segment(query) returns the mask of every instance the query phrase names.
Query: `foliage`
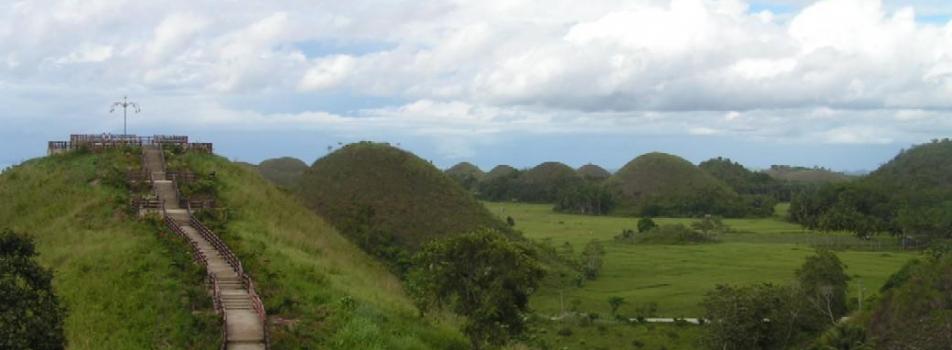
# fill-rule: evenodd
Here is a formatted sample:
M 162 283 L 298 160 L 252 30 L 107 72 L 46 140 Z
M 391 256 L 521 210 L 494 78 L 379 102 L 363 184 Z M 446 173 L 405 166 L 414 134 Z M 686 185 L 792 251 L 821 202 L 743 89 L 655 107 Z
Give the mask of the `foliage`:
M 611 296 L 608 300 L 611 310 L 611 315 L 616 315 L 619 308 L 624 304 L 625 304 L 625 301 L 623 297 L 615 296 Z
M 604 248 L 600 241 L 596 240 L 592 240 L 586 245 L 581 253 L 579 261 L 581 264 L 581 268 L 582 272 L 587 279 L 592 280 L 597 278 L 601 270 L 603 263 L 603 258 L 605 254 Z
M 847 284 L 850 279 L 845 272 L 845 266 L 835 254 L 828 250 L 818 249 L 815 255 L 807 257 L 805 262 L 795 273 L 801 293 L 814 309 L 815 320 L 811 324 L 818 325 L 822 330 L 822 324 L 833 325 L 847 312 L 846 298 Z
M 644 244 L 696 244 L 717 242 L 713 235 L 700 232 L 690 228 L 682 224 L 663 224 L 656 228 L 637 236 L 634 242 Z
M 868 328 L 869 336 L 875 340 L 877 348 L 888 349 L 947 349 L 952 348 L 952 305 L 952 256 L 946 254 L 917 263 L 908 264 L 900 273 L 902 278 L 892 279 L 893 285 L 886 290 L 871 312 Z
M 691 224 L 691 228 L 698 231 L 707 236 L 714 236 L 724 234 L 730 232 L 730 228 L 727 224 L 723 223 L 722 218 L 717 216 L 707 215 L 700 220 L 696 221 Z
M 657 225 L 653 219 L 649 217 L 643 217 L 638 220 L 637 227 L 638 233 L 644 233 L 649 231 L 657 227 Z
M 827 230 L 847 230 L 863 237 L 869 237 L 877 233 L 888 233 L 892 235 L 902 235 L 904 239 L 914 239 L 927 242 L 936 239 L 952 238 L 952 202 L 948 199 L 952 194 L 952 182 L 947 175 L 952 169 L 952 140 L 943 139 L 902 151 L 893 159 L 866 177 L 851 183 L 827 185 L 798 195 L 791 204 L 790 215 L 792 220 L 806 227 Z
M 543 275 L 543 271 L 536 261 L 531 250 L 510 242 L 497 232 L 484 230 L 429 243 L 414 258 L 414 268 L 409 275 L 410 290 L 418 305 L 427 306 L 448 306 L 456 313 L 467 318 L 462 330 L 470 339 L 473 349 L 481 349 L 484 344 L 499 345 L 524 332 L 526 327 L 524 316 L 528 309 L 529 298 Z
M 616 207 L 617 201 L 615 191 L 608 186 L 599 183 L 585 182 L 563 189 L 558 195 L 554 210 L 558 212 L 562 212 L 591 215 L 607 215 Z
M 840 322 L 833 326 L 823 333 L 812 348 L 812 350 L 870 350 L 874 349 L 870 340 L 867 335 L 866 329 L 861 325 L 850 322 Z
M 11 349 L 63 349 L 66 342 L 62 325 L 66 314 L 66 309 L 60 303 L 52 287 L 53 271 L 39 265 L 35 260 L 37 254 L 34 243 L 31 238 L 4 229 L 0 233 L 0 348 Z

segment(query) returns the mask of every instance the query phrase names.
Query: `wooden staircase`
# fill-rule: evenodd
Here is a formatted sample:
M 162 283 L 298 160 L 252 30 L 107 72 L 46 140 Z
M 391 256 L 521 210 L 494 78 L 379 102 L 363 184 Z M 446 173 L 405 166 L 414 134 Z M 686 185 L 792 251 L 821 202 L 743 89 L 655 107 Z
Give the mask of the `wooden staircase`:
M 143 151 L 144 166 L 151 177 L 154 192 L 161 202 L 161 212 L 168 226 L 179 235 L 185 238 L 193 248 L 193 256 L 205 266 L 216 310 L 224 320 L 224 340 L 223 349 L 269 349 L 269 342 L 266 324 L 267 317 L 260 299 L 249 276 L 244 272 L 240 262 L 226 245 L 212 232 L 193 217 L 186 201 L 182 201 L 175 181 L 166 177 L 163 151 L 157 146 L 144 146 Z

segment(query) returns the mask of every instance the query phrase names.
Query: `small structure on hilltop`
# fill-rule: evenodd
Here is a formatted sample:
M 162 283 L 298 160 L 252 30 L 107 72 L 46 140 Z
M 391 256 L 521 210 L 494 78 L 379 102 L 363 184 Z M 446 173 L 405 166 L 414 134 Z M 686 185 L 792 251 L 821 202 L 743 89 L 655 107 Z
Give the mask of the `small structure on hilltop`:
M 188 136 L 174 135 L 164 135 L 142 136 L 123 134 L 107 134 L 71 134 L 69 141 L 50 141 L 48 144 L 48 155 L 64 153 L 69 151 L 83 149 L 95 152 L 122 147 L 141 147 L 145 145 L 161 145 L 165 146 L 169 145 L 179 147 L 184 150 L 201 152 L 206 153 L 213 153 L 213 147 L 212 143 L 190 143 Z

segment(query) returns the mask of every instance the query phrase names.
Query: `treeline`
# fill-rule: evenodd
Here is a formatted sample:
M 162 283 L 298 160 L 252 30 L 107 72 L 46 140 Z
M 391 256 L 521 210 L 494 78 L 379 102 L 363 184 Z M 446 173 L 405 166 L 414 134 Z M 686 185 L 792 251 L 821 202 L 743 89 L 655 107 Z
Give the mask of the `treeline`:
M 830 184 L 798 194 L 791 203 L 789 214 L 792 220 L 808 228 L 829 231 L 839 230 L 852 232 L 861 237 L 869 237 L 880 232 L 901 237 L 904 243 L 921 243 L 935 240 L 952 238 L 952 178 L 948 175 L 952 169 L 952 141 L 944 139 L 903 151 L 892 160 L 865 178 L 849 183 Z

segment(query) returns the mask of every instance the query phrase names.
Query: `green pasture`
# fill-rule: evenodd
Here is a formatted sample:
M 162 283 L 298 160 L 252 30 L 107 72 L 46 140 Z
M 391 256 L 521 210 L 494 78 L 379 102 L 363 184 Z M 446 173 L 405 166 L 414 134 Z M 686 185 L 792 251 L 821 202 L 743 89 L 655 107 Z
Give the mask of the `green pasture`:
M 719 243 L 698 245 L 645 245 L 617 242 L 612 239 L 624 229 L 636 229 L 637 219 L 628 217 L 598 217 L 554 213 L 548 204 L 484 203 L 492 212 L 503 218 L 510 216 L 515 220 L 516 226 L 527 238 L 544 242 L 558 248 L 568 241 L 578 253 L 592 239 L 604 242 L 606 253 L 601 275 L 597 280 L 585 282 L 581 288 L 571 286 L 559 287 L 559 283 L 551 281 L 535 295 L 532 304 L 536 312 L 545 315 L 558 315 L 562 310 L 569 311 L 576 304 L 575 311 L 600 314 L 604 317 L 610 313 L 608 297 L 621 296 L 627 303 L 620 308 L 620 314 L 633 314 L 635 306 L 646 303 L 657 303 L 659 316 L 668 317 L 700 317 L 703 311 L 699 306 L 704 294 L 718 284 L 786 283 L 793 279 L 795 271 L 816 246 L 832 247 L 847 266 L 848 274 L 853 277 L 850 295 L 856 297 L 861 286 L 867 295 L 877 290 L 887 278 L 916 253 L 898 251 L 894 241 L 886 236 L 867 241 L 853 237 L 846 233 L 827 233 L 803 230 L 800 226 L 784 221 L 779 217 L 756 219 L 725 219 L 734 232 L 722 235 Z M 655 220 L 658 224 L 679 223 L 689 224 L 693 219 L 660 218 Z

